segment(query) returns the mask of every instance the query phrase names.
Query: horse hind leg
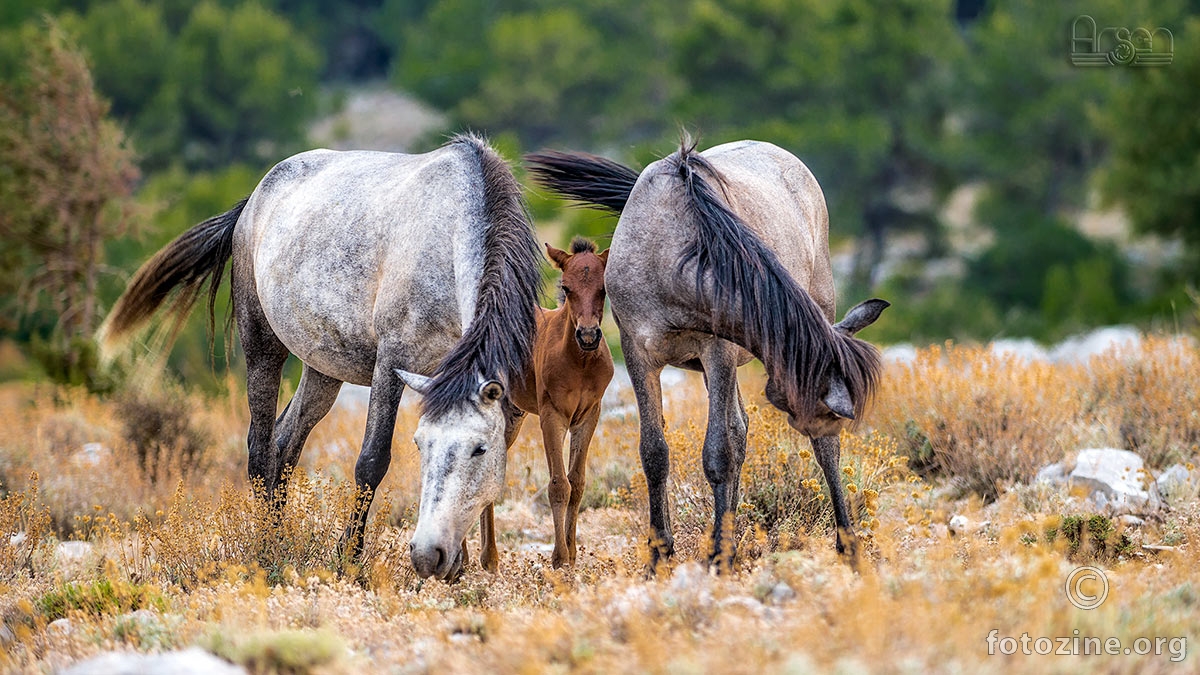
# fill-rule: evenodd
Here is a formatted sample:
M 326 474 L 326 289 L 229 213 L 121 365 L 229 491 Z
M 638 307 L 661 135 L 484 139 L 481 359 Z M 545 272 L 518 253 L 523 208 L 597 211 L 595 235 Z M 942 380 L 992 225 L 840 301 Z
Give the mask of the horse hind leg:
M 715 340 L 702 350 L 701 359 L 703 363 L 709 402 L 709 413 L 703 448 L 703 467 L 714 496 L 714 515 L 712 545 L 709 561 L 720 570 L 730 570 L 735 556 L 735 538 L 733 534 L 733 522 L 737 505 L 738 480 L 745 454 L 746 430 L 736 373 L 737 355 L 735 347 L 727 342 Z
M 251 288 L 248 292 L 239 292 L 237 278 L 235 274 L 235 307 L 239 338 L 246 359 L 247 377 L 247 394 L 251 418 L 248 434 L 248 474 L 251 481 L 260 485 L 269 497 L 274 494 L 278 486 L 277 476 L 278 458 L 274 436 L 282 369 L 289 352 L 270 327 L 263 312 L 257 296 Z
M 282 485 L 284 477 L 297 465 L 305 443 L 314 426 L 327 415 L 336 401 L 342 382 L 326 375 L 305 364 L 297 390 L 283 412 L 276 421 L 275 436 L 279 460 L 275 469 L 275 482 Z
M 648 356 L 627 331 L 621 331 L 621 342 L 627 368 L 637 401 L 640 425 L 639 453 L 648 488 L 650 521 L 653 532 L 649 541 L 650 555 L 648 572 L 654 575 L 659 565 L 674 554 L 674 544 L 667 501 L 666 486 L 670 468 L 669 447 L 665 439 L 661 383 L 662 365 L 652 365 Z

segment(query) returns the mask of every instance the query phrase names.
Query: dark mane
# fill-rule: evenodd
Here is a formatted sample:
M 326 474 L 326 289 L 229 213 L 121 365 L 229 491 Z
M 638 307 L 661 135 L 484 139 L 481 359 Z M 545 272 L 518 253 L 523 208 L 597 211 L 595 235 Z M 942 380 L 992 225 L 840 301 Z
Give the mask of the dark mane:
M 818 404 L 825 392 L 832 368 L 838 368 L 854 401 L 856 419 L 860 417 L 875 388 L 882 365 L 877 351 L 868 343 L 835 331 L 813 299 L 788 273 L 772 250 L 734 213 L 718 195 L 715 185 L 725 192 L 726 181 L 709 161 L 695 152 L 695 144 L 685 139 L 678 153 L 669 158 L 684 190 L 686 207 L 698 230 L 696 238 L 686 247 L 680 263 L 681 270 L 694 261 L 699 305 L 710 310 L 714 335 L 740 343 L 762 360 L 772 379 L 785 395 L 795 415 L 815 416 L 820 410 Z M 706 299 L 706 279 L 715 295 Z
M 439 365 L 423 403 L 423 413 L 435 417 L 442 416 L 477 393 L 480 378 L 501 381 L 506 387 L 523 372 L 531 354 L 536 326 L 536 310 L 541 283 L 540 258 L 533 230 L 527 215 L 519 186 L 506 162 L 481 138 L 472 134 L 459 134 L 446 143 L 473 154 L 479 162 L 483 180 L 486 227 L 484 235 L 484 262 L 477 293 L 475 316 L 460 340 Z
M 594 242 L 581 236 L 576 235 L 572 240 L 570 244 L 570 254 L 577 254 L 587 252 L 596 253 L 596 246 Z

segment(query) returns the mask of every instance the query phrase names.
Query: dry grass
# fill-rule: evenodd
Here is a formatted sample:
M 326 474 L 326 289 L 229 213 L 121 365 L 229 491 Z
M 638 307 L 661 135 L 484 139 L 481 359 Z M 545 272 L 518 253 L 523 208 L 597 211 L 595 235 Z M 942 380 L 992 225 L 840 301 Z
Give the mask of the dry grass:
M 473 564 L 458 585 L 418 581 L 406 557 L 418 490 L 418 458 L 410 440 L 417 416 L 407 401 L 400 410 L 391 469 L 376 501 L 362 569 L 337 570 L 336 543 L 357 499 L 350 478 L 362 433 L 363 411 L 337 409 L 313 431 L 280 520 L 266 511 L 244 483 L 244 397 L 194 398 L 161 425 L 169 439 L 156 446 L 128 429 L 132 413 L 120 405 L 80 394 L 20 386 L 0 387 L 0 530 L 0 671 L 44 672 L 109 649 L 162 650 L 198 645 L 257 672 L 474 672 L 483 667 L 499 672 L 1046 671 L 1168 672 L 1180 667 L 1171 656 L 989 656 L 986 637 L 1116 637 L 1129 647 L 1137 637 L 1192 638 L 1200 625 L 1200 590 L 1193 585 L 1200 510 L 1189 504 L 1140 529 L 1124 531 L 1133 548 L 1104 560 L 1111 590 L 1106 604 L 1087 612 L 1068 605 L 1062 586 L 1074 563 L 1069 537 L 1045 538 L 1079 502 L 1071 495 L 1017 486 L 1041 466 L 1084 444 L 1129 445 L 1154 467 L 1196 455 L 1198 401 L 1188 382 L 1200 355 L 1191 344 L 1150 339 L 1136 352 L 1115 353 L 1081 367 L 1023 364 L 964 347 L 931 348 L 909 366 L 890 365 L 867 428 L 843 435 L 843 478 L 869 557 L 856 573 L 833 553 L 828 498 L 808 445 L 760 398 L 761 374 L 744 374 L 752 426 L 737 518 L 739 559 L 734 572 L 717 578 L 703 568 L 712 503 L 700 460 L 705 397 L 696 375 L 668 391 L 667 417 L 673 464 L 670 489 L 677 540 L 675 569 L 645 581 L 645 481 L 638 466 L 636 414 L 605 416 L 593 445 L 577 567 L 565 572 L 550 569 L 548 547 L 553 530 L 545 500 L 547 473 L 535 424 L 528 424 L 509 457 L 508 494 L 497 510 L 502 574 L 492 577 Z M 196 457 L 176 461 L 171 450 L 197 436 L 208 440 Z M 944 524 L 952 514 L 968 518 L 967 533 L 950 537 Z M 933 485 L 958 480 L 964 496 L 934 496 Z M 68 556 L 56 546 L 70 537 L 90 543 Z M 1173 550 L 1144 550 L 1142 544 L 1171 543 Z

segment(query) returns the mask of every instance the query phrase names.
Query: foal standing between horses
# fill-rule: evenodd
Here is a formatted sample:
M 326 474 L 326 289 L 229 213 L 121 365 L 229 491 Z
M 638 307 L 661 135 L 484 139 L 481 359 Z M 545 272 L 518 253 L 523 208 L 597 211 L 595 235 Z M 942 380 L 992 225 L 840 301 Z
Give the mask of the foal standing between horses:
M 880 375 L 879 352 L 853 335 L 874 321 L 889 303 L 871 299 L 851 309 L 842 321 L 834 325 L 834 287 L 828 251 L 828 215 L 823 195 L 812 173 L 793 155 L 769 143 L 743 141 L 721 145 L 700 153 L 685 139 L 679 151 L 636 172 L 610 160 L 578 153 L 543 153 L 527 156 L 537 181 L 567 197 L 604 207 L 621 215 L 613 236 L 607 287 L 640 415 L 640 454 L 649 489 L 652 566 L 674 550 L 665 486 L 669 472 L 669 451 L 664 434 L 660 374 L 666 364 L 704 372 L 709 398 L 709 416 L 703 448 L 703 466 L 714 495 L 713 563 L 728 568 L 734 557 L 732 540 L 723 540 L 723 530 L 737 507 L 740 474 L 746 450 L 747 421 L 735 369 L 757 355 L 767 370 L 766 396 L 773 405 L 788 413 L 789 424 L 810 438 L 830 492 L 837 527 L 836 550 L 853 555 L 856 541 L 841 485 L 839 431 L 850 420 L 860 417 Z
M 586 462 L 590 444 L 601 412 L 601 400 L 614 372 L 612 357 L 600 327 L 605 305 L 604 274 L 609 251 L 597 253 L 593 242 L 577 237 L 571 243 L 569 253 L 546 244 L 547 252 L 555 267 L 562 271 L 558 309 L 540 309 L 532 360 L 521 381 L 513 382 L 509 398 L 523 411 L 538 415 L 550 474 L 548 493 L 556 534 L 551 566 L 574 565 L 576 560 L 576 527 L 579 508 L 586 482 Z M 495 571 L 497 558 L 492 509 L 490 505 L 484 512 L 481 523 L 482 561 L 484 568 Z M 570 433 L 569 469 L 563 462 L 563 441 L 568 429 Z

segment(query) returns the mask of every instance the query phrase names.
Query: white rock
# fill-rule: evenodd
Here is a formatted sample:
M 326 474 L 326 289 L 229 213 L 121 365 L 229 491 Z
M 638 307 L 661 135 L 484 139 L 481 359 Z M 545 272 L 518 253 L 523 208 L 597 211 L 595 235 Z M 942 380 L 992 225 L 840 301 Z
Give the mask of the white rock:
M 782 604 L 796 598 L 796 592 L 786 583 L 781 581 L 775 584 L 771 589 L 766 598 L 774 604 Z
M 1058 363 L 1085 363 L 1093 357 L 1115 348 L 1136 348 L 1141 342 L 1141 334 L 1137 329 L 1129 326 L 1111 326 L 1097 329 L 1091 332 L 1066 339 L 1053 348 L 1050 353 L 1051 360 Z
M 1160 474 L 1156 482 L 1159 493 L 1165 498 L 1172 501 L 1194 497 L 1197 491 L 1199 481 L 1196 475 L 1188 470 L 1184 465 L 1176 463 L 1168 468 Z
M 1064 465 L 1060 462 L 1047 465 L 1039 470 L 1035 477 L 1034 483 L 1047 483 L 1053 485 L 1064 484 L 1068 481 Z
M 967 533 L 970 523 L 968 519 L 962 515 L 955 515 L 949 521 L 948 526 L 950 533 L 956 536 L 960 536 Z
M 110 652 L 75 664 L 62 672 L 62 675 L 138 675 L 144 673 L 170 673 L 174 675 L 244 675 L 247 671 L 243 668 L 223 660 L 199 648 L 194 647 L 187 650 L 148 655 L 132 652 Z
M 1018 339 L 1004 339 L 993 341 L 990 346 L 991 353 L 998 356 L 1009 356 L 1027 363 L 1048 361 L 1049 359 L 1046 349 L 1030 338 L 1022 338 Z
M 901 343 L 889 346 L 883 349 L 881 354 L 884 361 L 903 364 L 910 364 L 916 360 L 917 352 L 916 348 L 910 343 Z
M 45 629 L 47 634 L 56 635 L 68 635 L 73 632 L 74 628 L 70 620 L 65 618 L 61 618 L 49 623 Z
M 1135 453 L 1114 448 L 1082 449 L 1076 459 L 1076 465 L 1069 478 L 1070 485 L 1088 490 L 1092 501 L 1102 508 L 1110 509 L 1113 514 L 1153 512 L 1159 508 L 1160 502 L 1156 493 L 1146 489 L 1143 459 Z
M 27 533 L 23 531 L 14 534 L 10 536 L 9 545 L 12 547 L 17 547 L 22 545 L 27 539 Z
M 1138 517 L 1130 514 L 1124 514 L 1119 517 L 1120 522 L 1127 526 L 1134 527 L 1139 527 L 1145 524 L 1144 519 Z

